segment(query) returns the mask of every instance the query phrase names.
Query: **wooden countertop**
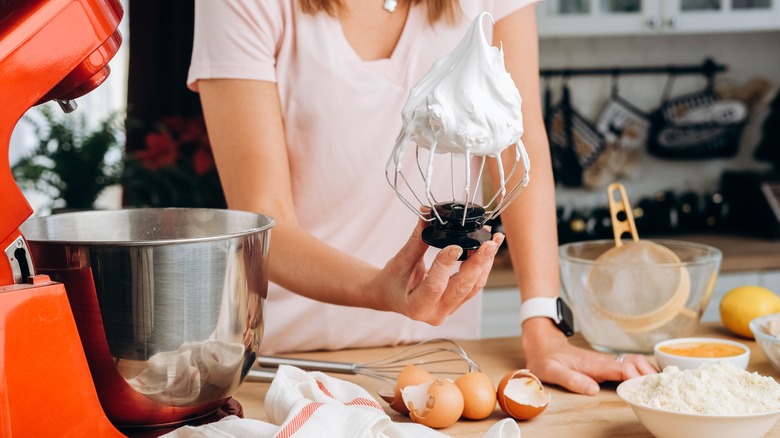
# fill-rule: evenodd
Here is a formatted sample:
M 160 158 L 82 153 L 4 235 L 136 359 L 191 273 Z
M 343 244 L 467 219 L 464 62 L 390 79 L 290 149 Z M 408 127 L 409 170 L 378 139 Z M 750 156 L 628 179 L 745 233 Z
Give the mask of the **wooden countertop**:
M 721 268 L 722 273 L 780 270 L 780 240 L 770 240 L 746 236 L 705 234 L 688 234 L 686 235 L 662 236 L 653 236 L 649 239 L 688 241 L 712 246 L 720 249 L 723 253 Z M 511 266 L 509 255 L 506 251 L 501 251 L 497 258 L 487 283 L 487 287 L 516 287 L 516 282 Z
M 552 386 L 545 386 L 552 395 L 551 405 L 541 415 L 529 421 L 518 422 L 523 438 L 552 437 L 602 438 L 607 437 L 653 437 L 639 422 L 632 410 L 615 394 L 616 382 L 602 383 L 602 389 L 597 396 L 577 395 Z M 458 342 L 491 378 L 495 384 L 510 370 L 522 368 L 525 363 L 518 338 L 494 338 Z M 261 382 L 244 382 L 234 398 L 242 404 L 245 417 L 268 421 L 262 403 L 270 384 Z M 384 357 L 399 348 L 378 348 L 301 354 L 295 356 L 324 360 L 354 362 L 358 363 Z M 479 421 L 462 420 L 451 426 L 440 431 L 454 437 L 481 437 L 495 422 L 507 417 L 496 405 L 496 410 L 487 419 Z M 773 369 L 758 346 L 752 341 L 739 340 L 751 347 L 751 358 L 748 370 L 777 378 L 780 374 Z M 333 375 L 336 377 L 357 383 L 373 394 L 387 385 L 365 376 Z M 701 324 L 698 335 L 726 338 L 732 338 L 719 324 Z M 391 410 L 384 401 L 376 397 L 394 421 L 410 421 L 406 417 Z M 765 436 L 770 437 L 780 437 L 780 422 Z M 583 346 L 587 345 L 581 335 L 577 334 L 572 339 L 573 343 Z

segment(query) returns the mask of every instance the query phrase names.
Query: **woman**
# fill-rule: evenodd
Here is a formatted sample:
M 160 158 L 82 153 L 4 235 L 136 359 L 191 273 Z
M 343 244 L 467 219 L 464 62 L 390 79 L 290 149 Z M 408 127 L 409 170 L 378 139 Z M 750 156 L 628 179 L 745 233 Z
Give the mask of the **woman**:
M 458 43 L 474 17 L 486 10 L 496 19 L 492 40 L 504 46 L 506 66 L 524 99 L 525 144 L 534 168 L 532 183 L 501 216 L 523 299 L 558 296 L 558 278 L 554 186 L 539 100 L 537 44 L 533 0 L 476 0 L 399 0 L 394 9 L 392 0 L 196 0 L 196 31 L 188 85 L 199 93 L 229 208 L 264 213 L 277 219 L 271 240 L 270 279 L 262 352 L 294 351 L 394 344 L 438 337 L 461 339 L 478 337 L 481 293 L 496 253 L 504 238 L 499 232 L 460 265 L 457 260 L 463 250 L 454 246 L 435 252 L 419 239 L 423 224 L 400 202 L 385 181 L 384 168 L 401 125 L 400 111 L 410 91 L 435 61 L 450 52 Z M 642 355 L 620 356 L 626 360 L 570 346 L 564 334 L 546 317 L 531 317 L 523 322 L 523 342 L 529 366 L 541 379 L 581 393 L 596 394 L 599 381 L 624 379 L 655 371 Z

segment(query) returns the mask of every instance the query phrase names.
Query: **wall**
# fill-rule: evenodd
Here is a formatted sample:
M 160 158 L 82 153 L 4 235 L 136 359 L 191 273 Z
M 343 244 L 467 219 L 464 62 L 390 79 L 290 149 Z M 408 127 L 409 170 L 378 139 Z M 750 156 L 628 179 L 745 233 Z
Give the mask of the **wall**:
M 764 76 L 776 87 L 780 82 L 780 58 L 777 54 L 777 48 L 780 43 L 780 32 L 762 32 L 733 34 L 587 38 L 547 38 L 540 41 L 540 63 L 542 68 L 635 66 L 676 64 L 683 65 L 698 64 L 708 57 L 728 66 L 728 72 L 718 75 L 719 80 L 727 80 L 738 86 L 757 76 Z M 664 190 L 708 192 L 716 189 L 722 169 L 741 169 L 766 168 L 766 163 L 758 163 L 752 159 L 752 151 L 758 142 L 762 119 L 766 112 L 760 107 L 744 131 L 739 154 L 731 159 L 680 161 L 659 160 L 644 153 L 640 171 L 631 180 L 623 181 L 632 200 Z M 589 119 L 594 121 L 610 93 L 611 77 L 588 77 L 573 77 L 569 79 L 573 105 Z M 622 76 L 619 81 L 620 95 L 643 111 L 651 111 L 659 105 L 667 79 L 666 75 Z M 575 190 L 558 187 L 558 204 L 578 208 L 586 208 L 606 204 L 606 194 L 602 191 Z M 674 81 L 673 96 L 702 89 L 707 82 L 701 76 L 680 76 Z M 560 79 L 554 78 L 550 83 L 554 92 L 560 87 Z

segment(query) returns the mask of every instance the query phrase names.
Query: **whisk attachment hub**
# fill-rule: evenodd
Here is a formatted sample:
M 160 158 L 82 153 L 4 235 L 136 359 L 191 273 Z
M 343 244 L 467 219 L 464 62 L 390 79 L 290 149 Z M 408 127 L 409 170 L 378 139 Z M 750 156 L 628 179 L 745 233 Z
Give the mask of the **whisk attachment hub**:
M 430 245 L 439 248 L 444 248 L 450 245 L 457 245 L 464 249 L 463 253 L 459 259 L 464 261 L 468 256 L 468 251 L 477 249 L 483 242 L 491 239 L 491 233 L 484 228 L 486 210 L 480 205 L 471 203 L 467 205 L 459 202 L 447 202 L 434 205 L 435 212 L 431 212 L 431 224 L 422 231 L 422 239 Z

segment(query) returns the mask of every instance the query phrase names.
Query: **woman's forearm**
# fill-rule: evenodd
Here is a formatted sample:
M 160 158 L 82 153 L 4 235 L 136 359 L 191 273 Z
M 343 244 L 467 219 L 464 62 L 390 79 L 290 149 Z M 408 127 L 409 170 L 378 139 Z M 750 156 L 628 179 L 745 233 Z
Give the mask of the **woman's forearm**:
M 232 80 L 206 80 L 199 83 L 201 97 L 210 138 L 229 208 L 263 214 L 273 217 L 277 223 L 271 231 L 269 264 L 271 281 L 304 296 L 329 303 L 376 308 L 382 306 L 371 298 L 376 295 L 365 293 L 365 285 L 377 274 L 378 269 L 328 245 L 300 228 L 294 210 L 289 161 L 283 123 L 276 84 L 262 81 Z
M 494 38 L 502 43 L 505 51 L 505 65 L 514 79 L 523 99 L 522 111 L 524 122 L 524 133 L 522 140 L 528 152 L 531 166 L 529 184 L 516 200 L 502 214 L 502 224 L 507 236 L 507 242 L 517 280 L 523 299 L 540 296 L 558 296 L 559 288 L 554 183 L 548 143 L 543 121 L 540 97 L 538 51 L 534 11 L 533 7 L 527 7 L 497 23 Z

